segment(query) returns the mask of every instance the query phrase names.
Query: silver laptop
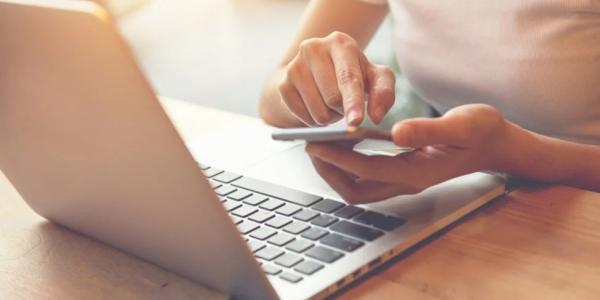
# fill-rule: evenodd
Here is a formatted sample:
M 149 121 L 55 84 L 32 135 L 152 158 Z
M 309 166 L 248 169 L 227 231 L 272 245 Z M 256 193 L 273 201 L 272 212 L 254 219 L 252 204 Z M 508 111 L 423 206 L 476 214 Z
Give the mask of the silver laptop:
M 127 47 L 102 9 L 88 2 L 72 1 L 0 0 L 0 168 L 34 211 L 50 220 L 240 299 L 292 299 L 323 298 L 337 291 L 403 251 L 503 193 L 504 187 L 502 178 L 482 173 L 470 174 L 430 188 L 417 195 L 398 197 L 368 206 L 349 206 L 333 192 L 320 184 L 300 145 L 292 145 L 253 165 L 244 173 L 222 170 L 219 165 L 201 165 L 190 153 L 166 115 Z

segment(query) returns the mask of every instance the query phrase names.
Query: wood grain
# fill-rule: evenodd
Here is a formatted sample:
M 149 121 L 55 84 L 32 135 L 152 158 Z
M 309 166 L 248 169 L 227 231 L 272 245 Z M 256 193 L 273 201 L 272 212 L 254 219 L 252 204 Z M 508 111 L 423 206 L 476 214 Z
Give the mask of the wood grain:
M 412 250 L 336 296 L 342 299 L 596 299 L 600 292 L 600 194 L 561 186 L 547 186 L 520 190 L 472 214 L 463 221 Z M 45 221 L 30 210 L 0 172 L 0 299 L 224 299 L 222 295 L 154 265 L 130 256 L 112 248 Z M 256 125 L 258 120 L 173 100 L 163 100 L 165 108 L 185 139 L 239 122 Z
M 121 252 L 41 219 L 16 217 L 0 221 L 0 299 L 224 299 L 224 296 L 158 267 L 127 255 Z
M 342 299 L 389 299 L 404 295 L 411 299 L 597 299 L 600 294 L 600 207 L 600 194 L 559 186 L 549 186 L 526 190 L 517 191 L 474 214 L 402 259 L 394 261 L 385 268 L 341 295 Z

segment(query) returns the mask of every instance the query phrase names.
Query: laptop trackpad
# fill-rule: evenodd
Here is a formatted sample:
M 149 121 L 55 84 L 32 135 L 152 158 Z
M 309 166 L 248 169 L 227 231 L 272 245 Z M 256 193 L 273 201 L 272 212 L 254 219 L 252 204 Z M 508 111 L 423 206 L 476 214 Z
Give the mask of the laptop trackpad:
M 323 180 L 315 170 L 310 159 L 304 149 L 304 144 L 299 144 L 287 150 L 280 152 L 261 161 L 245 170 L 244 174 L 254 178 L 279 184 L 292 188 L 324 196 L 328 196 L 332 198 L 340 198 L 338 194 L 330 188 L 328 184 Z

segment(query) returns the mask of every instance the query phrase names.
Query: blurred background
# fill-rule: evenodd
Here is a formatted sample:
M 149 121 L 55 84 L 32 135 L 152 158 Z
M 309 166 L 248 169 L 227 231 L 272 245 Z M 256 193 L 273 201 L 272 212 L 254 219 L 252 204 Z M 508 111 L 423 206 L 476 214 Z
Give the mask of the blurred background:
M 279 61 L 290 41 L 308 0 L 97 0 L 108 6 L 115 17 L 124 36 L 136 54 L 143 70 L 159 95 L 188 101 L 253 116 L 258 116 L 258 102 L 263 83 Z M 390 25 L 388 19 L 367 49 L 368 56 L 376 63 L 393 64 Z

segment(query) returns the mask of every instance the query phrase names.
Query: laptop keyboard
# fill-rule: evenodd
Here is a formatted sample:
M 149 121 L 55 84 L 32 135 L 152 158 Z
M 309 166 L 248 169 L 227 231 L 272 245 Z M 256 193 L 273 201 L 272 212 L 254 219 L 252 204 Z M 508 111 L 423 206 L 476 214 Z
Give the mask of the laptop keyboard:
M 400 218 L 383 214 L 322 197 L 232 173 L 200 164 L 201 168 L 227 211 L 266 274 L 278 277 L 290 283 L 300 282 L 305 277 L 313 275 L 348 254 L 384 235 L 386 231 L 390 231 L 404 224 L 405 220 Z

